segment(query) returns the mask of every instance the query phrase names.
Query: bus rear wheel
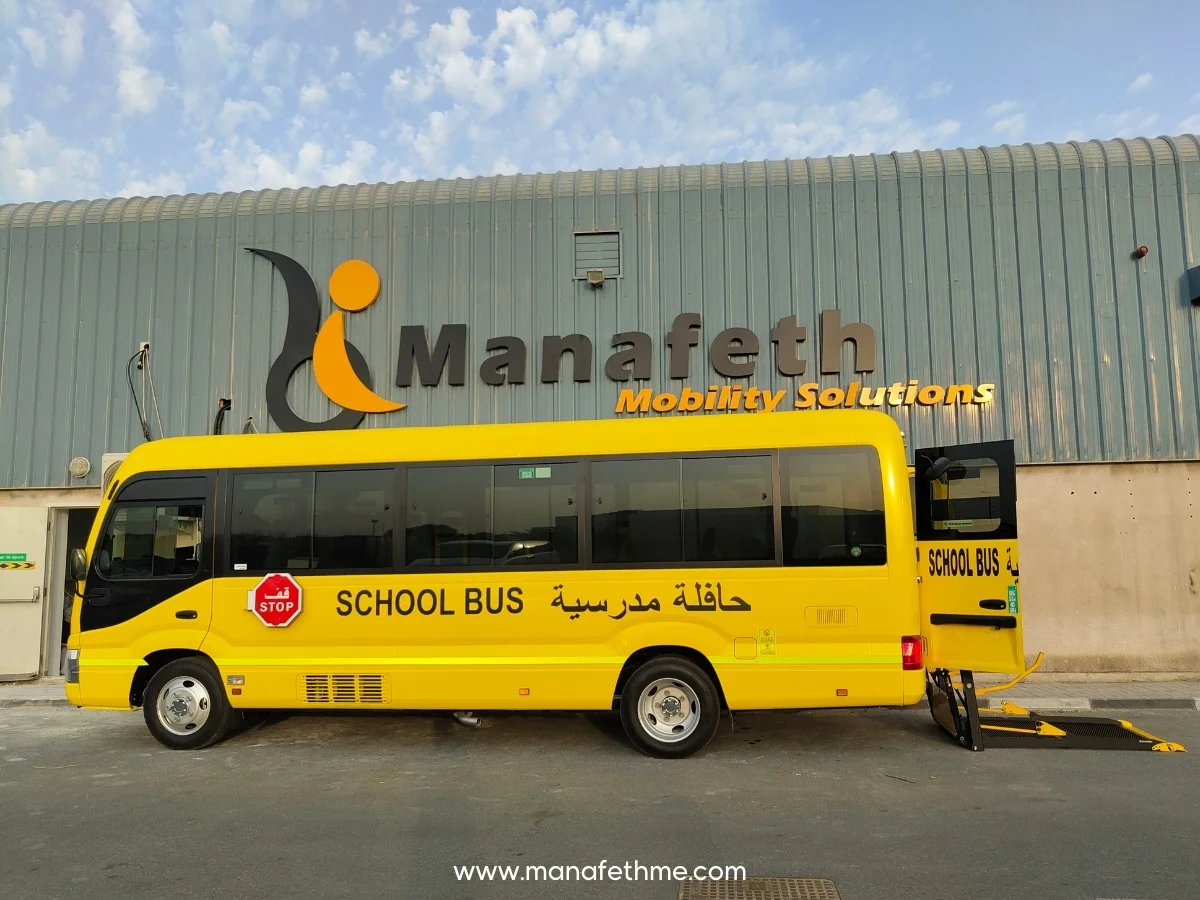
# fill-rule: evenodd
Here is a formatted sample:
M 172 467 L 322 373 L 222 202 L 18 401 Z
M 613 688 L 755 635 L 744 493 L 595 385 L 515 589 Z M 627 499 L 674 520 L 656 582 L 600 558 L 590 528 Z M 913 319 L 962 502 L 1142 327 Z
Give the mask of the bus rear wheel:
M 166 664 L 151 677 L 144 692 L 143 707 L 144 717 L 151 734 L 166 747 L 177 750 L 193 750 L 211 746 L 227 734 L 233 721 L 233 712 L 225 695 L 218 670 L 210 661 L 201 657 L 187 657 Z
M 621 693 L 620 714 L 626 734 L 638 749 L 649 755 L 662 758 L 682 758 L 692 755 L 705 747 L 714 735 L 719 723 L 720 703 L 717 691 L 710 677 L 692 661 L 680 656 L 662 656 L 644 663 L 630 676 Z

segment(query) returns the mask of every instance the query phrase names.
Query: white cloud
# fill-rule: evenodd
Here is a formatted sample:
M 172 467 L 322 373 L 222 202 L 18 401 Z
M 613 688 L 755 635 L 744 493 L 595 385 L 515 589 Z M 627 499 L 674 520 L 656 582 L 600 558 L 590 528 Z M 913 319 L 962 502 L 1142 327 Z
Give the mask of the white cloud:
M 118 87 L 117 94 L 125 113 L 151 113 L 156 109 L 160 95 L 165 86 L 165 79 L 159 74 L 139 64 L 123 67 L 118 74 Z
M 31 27 L 25 27 L 19 30 L 20 39 L 34 65 L 41 68 L 45 63 L 47 56 L 45 39 L 40 32 Z
M 1180 132 L 1191 134 L 1200 133 L 1200 114 L 1196 114 L 1188 117 L 1181 121 L 1178 127 Z M 2 95 L 0 95 L 0 108 L 3 108 Z
M 371 60 L 380 58 L 390 51 L 390 41 L 385 31 L 373 36 L 367 29 L 362 29 L 355 32 L 354 37 L 355 48 L 359 56 Z
M 952 85 L 947 82 L 938 80 L 932 83 L 917 96 L 921 99 L 935 99 L 943 97 L 951 93 L 952 89 Z
M 94 180 L 100 169 L 99 159 L 91 151 L 63 145 L 49 133 L 40 121 L 31 120 L 24 131 L 0 134 L 0 203 L 67 198 L 95 195 L 97 188 Z
M 1138 76 L 1128 85 L 1128 92 L 1140 92 L 1150 87 L 1153 81 L 1153 75 L 1147 72 Z
M 305 18 L 321 8 L 321 0 L 281 0 L 280 7 L 289 17 L 298 19 Z
M 5 82 L 0 82 L 0 113 L 12 103 L 13 97 L 12 86 Z
M 1009 140 L 1016 140 L 1022 136 L 1026 127 L 1026 117 L 1024 113 L 1014 113 L 1013 115 L 1004 117 L 997 120 L 992 127 L 993 132 Z
M 270 119 L 271 115 L 265 106 L 255 101 L 245 100 L 226 99 L 223 104 L 219 119 L 219 126 L 224 133 L 231 134 L 244 127 L 253 127 Z
M 118 196 L 133 197 L 166 196 L 172 194 L 183 194 L 186 190 L 186 185 L 183 178 L 173 171 L 169 171 L 147 179 L 134 178 L 128 181 L 118 192 Z
M 84 52 L 84 40 L 85 21 L 83 13 L 76 9 L 70 15 L 60 16 L 58 20 L 59 44 L 59 55 L 62 62 L 64 73 L 68 75 L 73 73 L 82 59 Z
M 993 104 L 986 109 L 985 114 L 989 118 L 994 118 L 999 117 L 1015 109 L 1018 104 L 1013 100 L 1004 100 Z
M 948 119 L 939 123 L 934 129 L 934 135 L 940 139 L 946 139 L 952 136 L 958 132 L 960 125 L 956 120 Z
M 150 48 L 150 41 L 140 24 L 137 12 L 130 0 L 108 0 L 105 4 L 105 12 L 110 28 L 116 41 L 119 52 L 126 57 L 137 57 Z
M 520 170 L 516 163 L 512 161 L 505 156 L 501 155 L 493 163 L 491 167 L 491 172 L 495 174 L 504 175 L 513 175 L 518 174 Z
M 248 48 L 244 43 L 235 38 L 229 26 L 221 21 L 215 19 L 206 31 L 220 58 L 226 60 L 232 57 L 244 55 Z
M 353 90 L 357 85 L 355 77 L 349 72 L 340 72 L 334 80 L 334 84 L 339 90 L 346 91 Z
M 1145 135 L 1158 121 L 1157 114 L 1150 113 L 1140 108 L 1134 108 L 1115 114 L 1102 114 L 1095 117 L 1097 134 L 1101 138 L 1107 138 L 1118 137 L 1127 138 Z
M 410 85 L 406 72 L 399 69 L 394 69 L 390 75 L 387 90 L 394 95 L 399 96 L 403 94 Z
M 414 20 L 410 18 L 405 20 L 400 27 L 398 33 L 399 38 L 406 41 L 416 37 L 419 32 L 419 28 Z
M 218 149 L 211 138 L 199 146 L 199 150 L 205 166 L 216 171 L 221 190 L 237 190 L 307 186 L 325 184 L 356 183 L 364 180 L 377 150 L 367 141 L 357 140 L 351 142 L 340 158 L 326 150 L 318 141 L 305 141 L 294 154 L 287 151 L 271 153 L 253 141 L 235 137 Z
M 322 106 L 327 102 L 329 97 L 327 88 L 319 78 L 314 77 L 300 90 L 299 103 L 302 108 L 311 109 Z

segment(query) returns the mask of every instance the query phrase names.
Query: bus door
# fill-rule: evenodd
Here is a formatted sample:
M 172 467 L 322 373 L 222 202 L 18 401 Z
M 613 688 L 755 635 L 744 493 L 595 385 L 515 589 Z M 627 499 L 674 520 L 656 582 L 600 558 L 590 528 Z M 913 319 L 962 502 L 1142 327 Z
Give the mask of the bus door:
M 107 514 L 93 552 L 79 611 L 81 682 L 84 704 L 100 707 L 128 707 L 131 678 L 147 653 L 164 648 L 198 649 L 208 629 L 212 608 L 213 536 L 212 522 L 215 479 L 210 472 L 176 477 L 151 474 L 133 478 L 122 486 Z
M 928 669 L 968 670 L 1017 674 L 1025 672 L 1017 539 L 1015 466 L 1013 442 L 997 441 L 916 450 L 914 489 L 917 551 L 922 632 L 926 639 L 925 663 Z

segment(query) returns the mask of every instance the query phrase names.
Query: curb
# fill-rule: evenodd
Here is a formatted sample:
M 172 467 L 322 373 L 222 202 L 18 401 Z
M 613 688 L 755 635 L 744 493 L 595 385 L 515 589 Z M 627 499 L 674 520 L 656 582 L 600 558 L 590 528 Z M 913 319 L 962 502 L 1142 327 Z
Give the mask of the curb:
M 70 701 L 64 698 L 0 698 L 0 709 L 41 707 L 57 707 L 76 708 Z
M 1047 711 L 1079 711 L 1129 709 L 1158 710 L 1200 710 L 1200 698 L 1091 699 L 1087 698 L 1055 697 L 1040 698 L 1036 697 L 988 697 L 980 708 L 999 709 L 1004 699 L 1028 709 Z

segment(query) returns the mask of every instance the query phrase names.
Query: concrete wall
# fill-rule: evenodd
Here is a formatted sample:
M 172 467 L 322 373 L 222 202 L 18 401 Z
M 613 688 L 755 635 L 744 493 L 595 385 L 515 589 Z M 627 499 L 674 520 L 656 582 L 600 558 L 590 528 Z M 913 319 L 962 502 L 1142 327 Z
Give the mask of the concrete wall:
M 1200 666 L 1200 461 L 1083 465 L 1030 466 L 1018 468 L 1018 520 L 1026 651 L 1031 661 L 1038 651 L 1046 652 L 1043 672 L 1198 672 Z

